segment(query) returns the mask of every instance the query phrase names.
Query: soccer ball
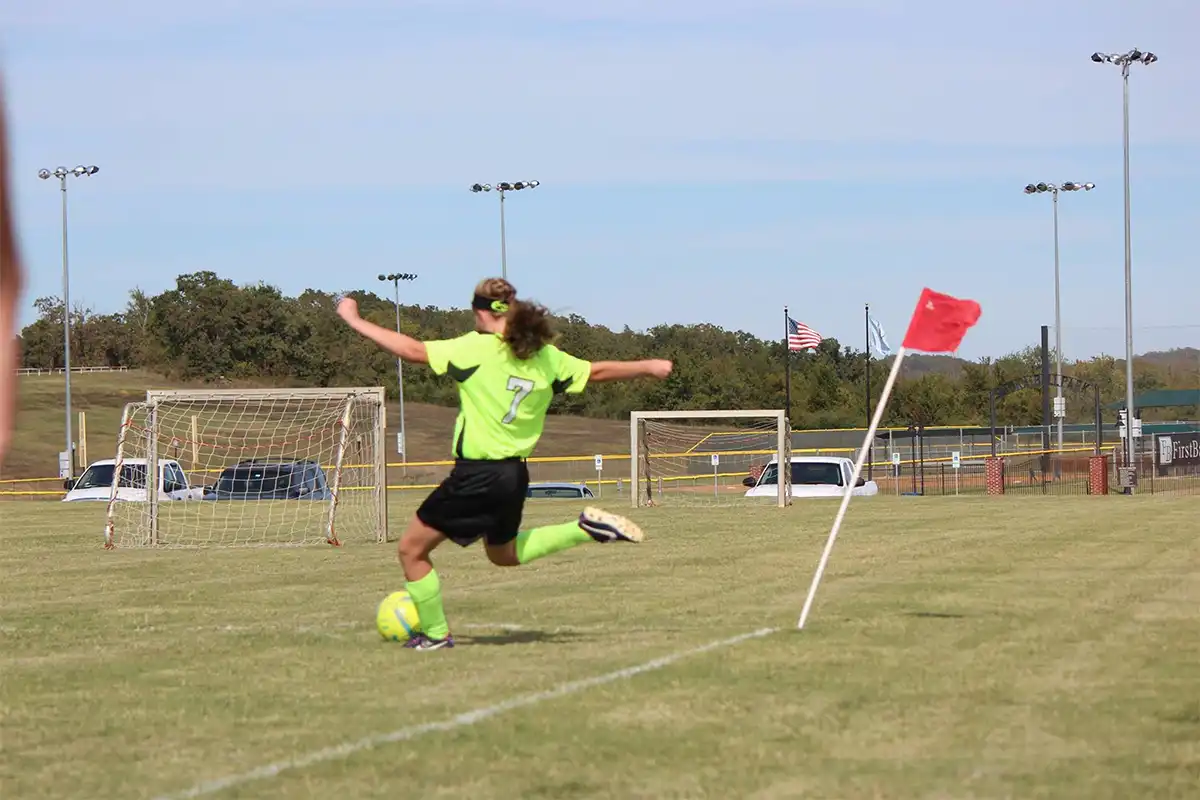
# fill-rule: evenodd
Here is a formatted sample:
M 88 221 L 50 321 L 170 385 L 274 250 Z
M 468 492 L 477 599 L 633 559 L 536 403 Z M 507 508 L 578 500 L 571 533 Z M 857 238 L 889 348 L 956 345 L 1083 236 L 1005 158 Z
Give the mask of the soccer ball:
M 421 629 L 417 609 L 410 596 L 406 591 L 396 591 L 384 598 L 377 609 L 377 628 L 383 639 L 391 641 L 407 641 Z

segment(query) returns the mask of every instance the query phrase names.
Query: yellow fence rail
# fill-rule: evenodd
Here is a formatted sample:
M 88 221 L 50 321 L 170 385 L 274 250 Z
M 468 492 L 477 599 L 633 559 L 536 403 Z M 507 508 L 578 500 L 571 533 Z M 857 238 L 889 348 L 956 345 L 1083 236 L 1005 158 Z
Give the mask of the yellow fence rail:
M 629 483 L 627 474 L 617 478 L 605 478 L 602 471 L 598 473 L 593 469 L 595 456 L 546 456 L 527 459 L 530 464 L 565 465 L 581 465 L 592 477 L 565 481 L 570 483 L 603 486 L 617 486 Z M 754 450 L 665 453 L 649 454 L 650 459 L 689 459 L 706 458 L 715 453 L 721 457 L 746 456 L 772 457 L 777 453 L 774 449 Z M 997 453 L 998 458 L 1009 458 L 1048 455 L 1076 455 L 1094 452 L 1095 447 L 1078 447 L 1059 450 L 1021 449 Z M 746 470 L 664 476 L 660 479 L 665 482 L 742 478 L 750 473 Z M 394 470 L 423 469 L 448 469 L 454 465 L 454 460 L 403 462 L 388 462 L 387 467 Z M 6 490 L 0 489 L 0 497 L 65 497 L 65 489 L 41 490 L 34 489 Z M 844 455 L 854 458 L 859 448 L 806 448 L 793 450 L 792 455 Z M 901 458 L 899 466 L 927 465 L 953 462 L 953 456 L 930 456 L 925 458 Z M 392 491 L 430 491 L 439 483 L 426 481 L 417 483 L 388 484 L 386 488 Z M 0 479 L 0 485 L 29 485 L 63 481 L 58 477 Z M 629 461 L 629 454 L 601 454 L 603 463 Z M 871 467 L 878 469 L 890 469 L 896 465 L 890 459 L 870 462 Z M 981 462 L 985 456 L 962 453 L 960 463 Z M 218 473 L 220 469 L 190 470 L 194 473 Z M 1115 445 L 1104 445 L 1101 452 L 1110 452 L 1116 449 Z M 366 487 L 347 487 L 346 491 L 365 491 Z M 365 468 L 371 465 L 349 465 L 349 468 Z

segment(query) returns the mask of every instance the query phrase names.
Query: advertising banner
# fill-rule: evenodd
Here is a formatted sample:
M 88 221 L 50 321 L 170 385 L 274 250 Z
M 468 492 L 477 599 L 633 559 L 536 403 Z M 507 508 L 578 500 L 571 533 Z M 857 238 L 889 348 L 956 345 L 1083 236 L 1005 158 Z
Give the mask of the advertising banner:
M 1181 466 L 1200 466 L 1200 433 L 1185 433 L 1181 434 L 1161 434 L 1157 436 L 1156 459 L 1160 467 Z

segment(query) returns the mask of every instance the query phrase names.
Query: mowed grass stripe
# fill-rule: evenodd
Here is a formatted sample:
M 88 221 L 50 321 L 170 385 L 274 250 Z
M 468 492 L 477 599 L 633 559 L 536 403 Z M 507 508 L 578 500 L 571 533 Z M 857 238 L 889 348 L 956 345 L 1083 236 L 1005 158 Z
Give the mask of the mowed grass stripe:
M 221 797 L 387 797 L 400 790 L 471 797 L 941 796 L 1170 797 L 1195 770 L 1194 690 L 1196 581 L 1195 504 L 1188 498 L 1052 498 L 1011 501 L 875 499 L 853 503 L 808 629 L 750 643 L 456 730 L 280 775 Z M 3 565 L 24 564 L 17 581 L 5 584 L 3 685 L 6 797 L 154 796 L 369 736 L 446 718 L 770 625 L 793 626 L 835 505 L 800 502 L 791 509 L 648 509 L 637 514 L 652 538 L 642 547 L 584 547 L 519 571 L 491 568 L 476 550 L 439 553 L 452 623 L 521 626 L 517 631 L 469 629 L 459 649 L 430 660 L 380 642 L 369 625 L 375 601 L 399 582 L 392 546 L 196 552 L 100 552 L 85 517 L 61 508 L 33 516 L 21 506 L 4 507 Z M 534 523 L 570 515 L 569 505 L 539 504 L 529 512 Z M 1163 642 L 1188 641 L 1164 657 Z

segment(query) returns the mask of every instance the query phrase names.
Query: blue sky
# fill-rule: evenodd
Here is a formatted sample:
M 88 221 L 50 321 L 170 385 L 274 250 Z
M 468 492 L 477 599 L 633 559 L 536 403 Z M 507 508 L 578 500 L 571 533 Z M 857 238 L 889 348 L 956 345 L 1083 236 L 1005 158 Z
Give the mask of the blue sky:
M 376 288 L 379 271 L 416 271 L 407 302 L 463 306 L 476 279 L 499 271 L 498 200 L 466 190 L 470 183 L 538 178 L 539 189 L 510 195 L 507 205 L 509 272 L 522 294 L 610 326 L 709 322 L 777 339 L 783 335 L 782 305 L 822 333 L 861 347 L 867 301 L 896 344 L 922 286 L 978 300 L 985 312 L 960 355 L 1000 355 L 1036 341 L 1038 325 L 1053 323 L 1051 200 L 1020 192 L 1028 181 L 1094 181 L 1095 192 L 1064 195 L 1060 203 L 1064 348 L 1068 358 L 1123 352 L 1123 252 L 1120 69 L 1090 62 L 1091 52 L 1148 48 L 1162 59 L 1131 76 L 1135 348 L 1199 345 L 1200 105 L 1195 101 L 1200 5 L 1192 0 L 1016 0 L 964 3 L 947 0 L 667 0 L 572 2 L 561 0 L 187 0 L 43 0 L 0 5 L 0 47 L 11 103 L 19 229 L 31 279 L 27 299 L 61 293 L 59 192 L 35 176 L 40 167 L 96 163 L 102 171 L 70 185 L 72 297 L 101 312 L 120 310 L 131 287 L 160 292 L 180 273 L 208 268 L 241 283 L 265 281 L 286 290 Z

